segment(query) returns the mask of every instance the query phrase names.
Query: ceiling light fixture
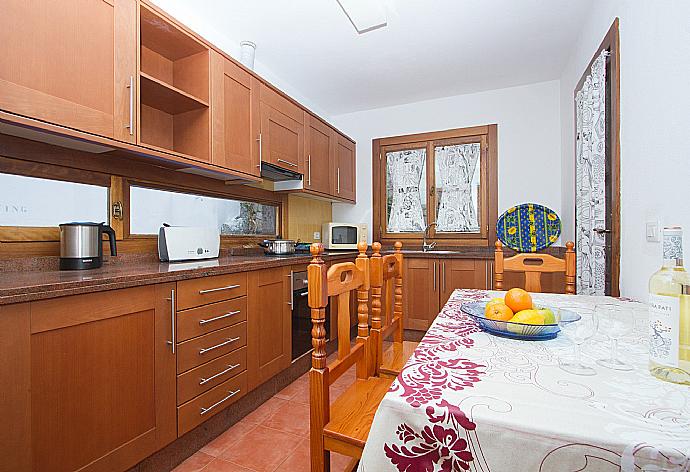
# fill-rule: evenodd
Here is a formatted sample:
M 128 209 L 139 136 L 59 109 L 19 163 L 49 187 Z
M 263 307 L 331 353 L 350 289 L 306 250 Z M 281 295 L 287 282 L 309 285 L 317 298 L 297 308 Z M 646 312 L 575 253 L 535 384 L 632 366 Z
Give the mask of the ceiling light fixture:
M 383 27 L 387 25 L 387 20 L 385 11 L 381 5 L 377 0 L 336 0 L 358 33 L 361 34 Z

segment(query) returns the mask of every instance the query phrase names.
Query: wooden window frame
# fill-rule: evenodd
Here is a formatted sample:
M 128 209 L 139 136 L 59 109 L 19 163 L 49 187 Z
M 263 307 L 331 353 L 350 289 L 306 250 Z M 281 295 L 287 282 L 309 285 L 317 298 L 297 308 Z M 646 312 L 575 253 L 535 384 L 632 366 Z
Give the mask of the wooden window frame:
M 386 164 L 385 153 L 398 150 L 426 148 L 426 194 L 427 214 L 425 220 L 426 225 L 436 220 L 435 163 L 434 148 L 438 146 L 476 142 L 481 142 L 480 185 L 481 191 L 480 214 L 480 233 L 447 233 L 437 232 L 434 226 L 429 231 L 429 238 L 439 242 L 442 246 L 492 246 L 496 239 L 495 231 L 490 230 L 496 226 L 498 202 L 497 177 L 498 160 L 497 149 L 497 124 L 487 125 L 373 139 L 372 144 L 372 166 L 373 232 L 374 240 L 389 243 L 399 240 L 409 243 L 422 245 L 423 233 L 388 233 L 386 213 Z
M 129 230 L 129 184 L 135 183 L 146 187 L 275 205 L 279 208 L 277 234 L 285 234 L 287 227 L 287 195 L 255 187 L 237 184 L 227 184 L 222 181 L 194 175 L 181 173 L 139 160 L 135 157 L 116 151 L 99 154 L 57 146 L 10 135 L 0 135 L 0 173 L 104 186 L 109 188 L 109 224 L 115 229 L 119 252 L 156 252 L 156 235 L 130 235 Z M 58 255 L 59 227 L 30 227 L 0 226 L 0 255 Z M 221 247 L 235 247 L 254 244 L 266 238 L 262 235 L 252 236 L 240 236 L 224 235 L 221 239 Z M 120 220 L 113 217 L 113 205 L 116 201 L 122 204 L 123 216 Z

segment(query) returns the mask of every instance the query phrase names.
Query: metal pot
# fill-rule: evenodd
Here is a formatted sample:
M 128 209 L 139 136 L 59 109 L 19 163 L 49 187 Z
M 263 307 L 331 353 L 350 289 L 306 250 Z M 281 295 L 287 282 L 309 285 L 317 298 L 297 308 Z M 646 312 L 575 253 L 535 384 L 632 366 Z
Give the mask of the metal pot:
M 275 240 L 265 240 L 261 243 L 257 244 L 265 249 L 265 254 L 282 255 L 295 254 L 295 244 L 296 244 L 294 240 L 287 240 L 277 239 Z

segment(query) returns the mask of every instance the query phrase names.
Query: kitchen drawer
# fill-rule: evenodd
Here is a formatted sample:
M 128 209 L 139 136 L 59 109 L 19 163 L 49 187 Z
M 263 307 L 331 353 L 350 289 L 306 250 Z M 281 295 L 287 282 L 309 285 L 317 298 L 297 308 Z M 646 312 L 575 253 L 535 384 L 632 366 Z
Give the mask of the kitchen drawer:
M 178 437 L 188 432 L 197 426 L 236 401 L 247 393 L 247 373 L 244 372 L 219 385 L 205 393 L 178 407 Z
M 247 348 L 243 347 L 197 367 L 182 374 L 177 376 L 177 404 L 180 405 L 246 370 L 247 360 Z
M 247 335 L 247 323 L 243 322 L 238 324 L 212 332 L 207 334 L 178 344 L 177 355 L 177 372 L 182 373 L 197 366 L 219 357 L 246 345 Z
M 247 291 L 247 278 L 246 273 L 230 274 L 198 278 L 177 282 L 178 295 L 177 296 L 177 309 L 182 310 L 220 301 L 227 300 L 246 295 Z
M 195 308 L 177 312 L 177 340 L 181 342 L 210 332 L 215 330 L 236 324 L 247 320 L 247 298 L 244 296 L 234 299 L 215 303 Z

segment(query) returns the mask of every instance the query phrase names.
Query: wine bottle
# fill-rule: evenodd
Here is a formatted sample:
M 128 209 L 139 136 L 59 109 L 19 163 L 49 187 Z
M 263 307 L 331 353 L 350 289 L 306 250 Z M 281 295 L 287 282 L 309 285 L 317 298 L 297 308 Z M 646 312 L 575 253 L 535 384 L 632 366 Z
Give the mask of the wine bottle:
M 683 265 L 682 232 L 681 227 L 665 227 L 663 231 L 663 263 L 661 268 L 650 277 L 649 284 L 649 367 L 651 374 L 662 380 L 681 384 L 690 385 L 690 279 Z

